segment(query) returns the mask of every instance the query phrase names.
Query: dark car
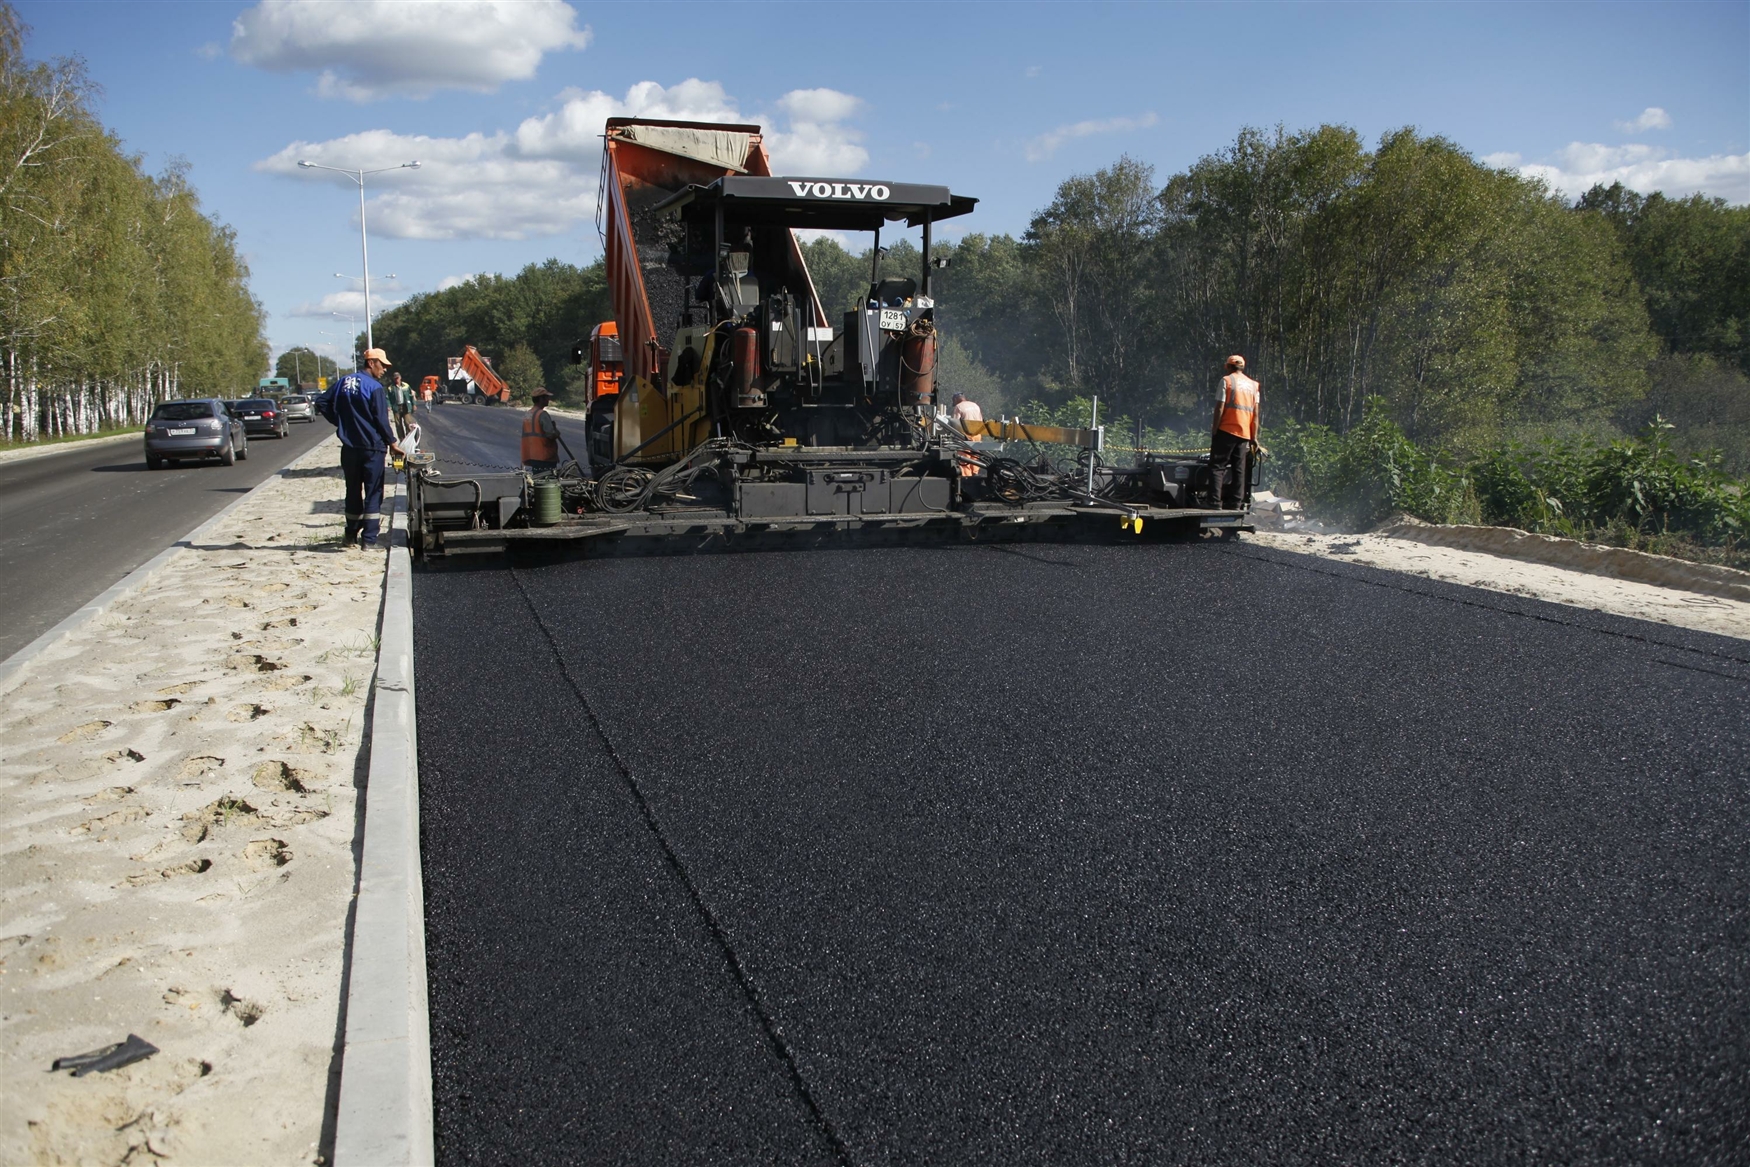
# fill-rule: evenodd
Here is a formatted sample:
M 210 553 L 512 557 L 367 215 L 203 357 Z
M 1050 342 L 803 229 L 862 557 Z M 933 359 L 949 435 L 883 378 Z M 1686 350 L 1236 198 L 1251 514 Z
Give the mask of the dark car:
M 271 399 L 258 397 L 224 402 L 227 409 L 242 421 L 248 434 L 270 434 L 278 438 L 287 437 L 289 430 L 288 421 L 277 403 Z
M 226 402 L 216 399 L 163 401 L 154 410 L 144 430 L 145 457 L 149 469 L 159 470 L 169 461 L 216 459 L 227 466 L 247 457 L 247 432 L 243 422 L 228 411 Z

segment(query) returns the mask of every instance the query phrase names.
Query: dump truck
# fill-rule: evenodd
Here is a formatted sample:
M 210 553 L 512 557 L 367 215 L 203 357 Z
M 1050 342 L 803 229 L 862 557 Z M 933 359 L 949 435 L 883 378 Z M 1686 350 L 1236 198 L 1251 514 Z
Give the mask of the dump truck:
M 461 394 L 468 402 L 489 405 L 510 403 L 510 388 L 493 370 L 488 359 L 473 345 L 466 345 L 461 356 L 447 358 L 447 377 L 454 393 Z
M 586 389 L 587 400 L 586 439 L 592 460 L 607 464 L 613 462 L 613 412 L 624 375 L 623 351 L 619 339 L 617 322 L 610 320 L 599 323 L 593 328 L 587 341 L 572 348 L 571 357 L 574 364 L 587 366 Z
M 594 553 L 784 543 L 823 538 L 926 539 L 1122 538 L 1251 529 L 1249 512 L 1200 506 L 1209 478 L 1207 451 L 1138 452 L 1123 466 L 1108 459 L 1096 408 L 1086 427 L 1041 426 L 1008 419 L 957 421 L 942 404 L 936 378 L 935 226 L 971 213 L 978 202 L 938 184 L 774 174 L 759 125 L 614 118 L 607 120 L 599 213 L 614 320 L 599 323 L 571 354 L 591 367 L 584 453 L 549 482 L 513 474 L 446 478 L 437 466 L 418 471 L 411 485 L 410 531 L 416 549 L 428 555 L 564 544 Z M 822 303 L 794 232 L 803 229 L 866 233 L 874 258 L 868 286 L 850 305 Z M 914 275 L 881 272 L 881 234 L 898 226 L 921 231 L 921 265 Z

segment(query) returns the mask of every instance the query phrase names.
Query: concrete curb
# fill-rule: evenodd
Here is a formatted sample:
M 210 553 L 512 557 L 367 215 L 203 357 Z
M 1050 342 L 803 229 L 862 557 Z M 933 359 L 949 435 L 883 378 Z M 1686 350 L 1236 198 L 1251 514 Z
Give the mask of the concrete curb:
M 1372 533 L 1423 543 L 1520 559 L 1593 574 L 1750 602 L 1750 572 L 1558 537 L 1541 535 L 1506 527 L 1426 524 L 1412 520 L 1394 522 Z
M 397 497 L 385 587 L 379 657 L 374 689 L 363 843 L 348 981 L 347 1011 L 333 1159 L 341 1167 L 421 1167 L 434 1161 L 432 1090 L 420 848 L 413 651 L 411 558 L 406 543 L 406 494 Z
M 0 464 L 29 460 L 50 455 L 115 444 L 130 440 L 137 442 L 143 441 L 143 427 L 122 433 L 92 438 L 83 438 L 39 446 L 23 447 L 0 451 Z
M 289 465 L 269 476 L 180 539 L 25 646 L 0 663 L 0 693 L 5 692 L 21 675 L 23 668 L 34 659 L 101 614 L 123 597 L 143 584 L 182 550 L 201 541 L 258 491 L 286 474 Z M 337 437 L 330 437 L 319 443 L 297 461 L 332 443 L 338 445 Z

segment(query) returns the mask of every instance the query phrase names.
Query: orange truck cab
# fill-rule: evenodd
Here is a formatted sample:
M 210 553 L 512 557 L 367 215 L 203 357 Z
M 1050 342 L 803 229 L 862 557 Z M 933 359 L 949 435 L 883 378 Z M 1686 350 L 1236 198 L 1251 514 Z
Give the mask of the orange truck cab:
M 599 398 L 619 393 L 623 371 L 623 359 L 616 321 L 609 320 L 598 324 L 591 332 L 588 351 L 589 379 L 589 399 L 592 404 Z
M 592 455 L 606 462 L 613 462 L 612 433 L 615 403 L 620 392 L 624 373 L 624 360 L 617 322 L 609 320 L 594 326 L 587 341 L 574 346 L 571 356 L 574 363 L 588 365 L 588 418 L 585 428 Z
M 440 387 L 440 379 L 434 375 L 428 375 L 422 379 L 419 390 L 420 399 L 424 402 L 428 403 L 432 402 Z

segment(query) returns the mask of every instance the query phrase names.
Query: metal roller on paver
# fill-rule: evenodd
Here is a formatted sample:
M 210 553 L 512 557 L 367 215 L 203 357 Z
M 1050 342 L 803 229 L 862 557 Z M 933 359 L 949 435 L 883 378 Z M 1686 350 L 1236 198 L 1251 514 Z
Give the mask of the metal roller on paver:
M 1110 463 L 1096 409 L 1086 429 L 954 417 L 939 401 L 934 375 L 938 340 L 932 226 L 970 212 L 978 201 L 934 185 L 773 175 L 758 126 L 609 118 L 599 213 L 615 319 L 597 325 L 572 354 L 591 368 L 584 440 L 553 483 L 514 473 L 457 478 L 428 465 L 410 476 L 410 531 L 416 551 L 429 556 L 567 543 L 591 553 L 670 551 L 797 541 L 1124 538 L 1251 529 L 1249 511 L 1205 508 L 1209 472 L 1207 451 L 1140 452 L 1132 464 Z M 876 260 L 867 292 L 851 310 L 831 314 L 821 302 L 793 232 L 798 229 L 872 233 Z M 922 228 L 922 264 L 916 276 L 879 278 L 880 232 L 889 222 Z

